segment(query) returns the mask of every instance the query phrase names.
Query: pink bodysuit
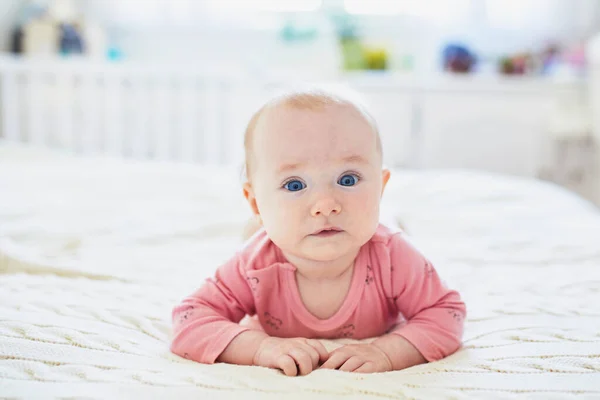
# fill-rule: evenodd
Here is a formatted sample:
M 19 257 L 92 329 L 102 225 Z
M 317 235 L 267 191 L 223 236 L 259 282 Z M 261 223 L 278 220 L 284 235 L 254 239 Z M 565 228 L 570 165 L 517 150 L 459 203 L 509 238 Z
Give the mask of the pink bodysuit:
M 402 232 L 393 232 L 381 224 L 371 240 L 361 247 L 356 259 L 350 289 L 340 309 L 330 318 L 323 320 L 316 317 L 307 310 L 301 299 L 296 280 L 295 267 L 286 260 L 281 251 L 267 236 L 264 230 L 256 234 L 233 258 L 218 269 L 214 278 L 207 279 L 201 287 L 173 310 L 174 337 L 171 346 L 172 353 L 203 363 L 213 363 L 235 337 L 251 327 L 238 324 L 245 315 L 256 316 L 266 334 L 277 337 L 336 338 L 364 339 L 390 333 L 402 336 L 418 349 L 428 361 L 438 360 L 454 352 L 460 347 L 466 308 L 457 292 L 446 287 L 431 264 L 404 238 Z

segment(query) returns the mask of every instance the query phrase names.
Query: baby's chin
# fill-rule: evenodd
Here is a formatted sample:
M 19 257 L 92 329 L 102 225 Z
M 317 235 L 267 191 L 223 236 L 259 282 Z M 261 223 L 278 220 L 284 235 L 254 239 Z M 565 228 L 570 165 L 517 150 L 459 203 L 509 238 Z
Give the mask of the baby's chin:
M 340 246 L 339 244 L 332 245 L 316 246 L 303 246 L 300 252 L 299 256 L 305 259 L 320 262 L 332 262 L 351 254 L 355 254 L 358 250 L 357 246 L 347 245 Z

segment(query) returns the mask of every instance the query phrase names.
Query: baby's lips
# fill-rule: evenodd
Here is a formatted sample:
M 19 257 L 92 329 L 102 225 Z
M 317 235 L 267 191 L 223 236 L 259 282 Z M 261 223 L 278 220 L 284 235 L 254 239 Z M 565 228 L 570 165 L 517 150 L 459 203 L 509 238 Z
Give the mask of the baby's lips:
M 327 226 L 329 227 L 322 228 L 312 233 L 314 235 L 316 235 L 323 232 L 330 231 L 334 231 L 341 232 L 342 230 L 343 229 L 333 226 Z

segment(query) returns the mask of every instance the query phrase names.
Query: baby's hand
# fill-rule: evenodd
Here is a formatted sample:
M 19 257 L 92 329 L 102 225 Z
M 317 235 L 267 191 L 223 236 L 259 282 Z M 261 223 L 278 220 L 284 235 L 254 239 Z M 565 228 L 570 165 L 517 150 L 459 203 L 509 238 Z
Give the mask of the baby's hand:
M 262 366 L 264 367 L 281 369 L 286 376 L 307 375 L 319 366 L 319 362 L 327 359 L 328 354 L 325 348 L 318 340 L 301 338 L 286 339 L 274 337 L 268 337 L 262 340 L 254 357 L 254 365 Z
M 341 371 L 365 373 L 382 372 L 393 370 L 392 362 L 385 352 L 378 347 L 372 344 L 351 344 L 339 348 L 331 352 L 328 359 L 321 367 L 327 369 L 338 369 Z

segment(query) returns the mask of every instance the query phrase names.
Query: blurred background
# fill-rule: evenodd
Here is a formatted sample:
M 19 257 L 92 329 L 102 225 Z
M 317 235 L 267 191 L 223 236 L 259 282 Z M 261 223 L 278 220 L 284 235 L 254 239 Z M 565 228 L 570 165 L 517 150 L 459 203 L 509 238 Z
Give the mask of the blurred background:
M 386 163 L 393 168 L 467 168 L 552 181 L 600 204 L 600 154 L 597 149 L 600 138 L 600 42 L 600 0 L 60 0 L 0 0 L 0 101 L 1 135 L 3 139 L 88 154 L 105 153 L 126 157 L 215 164 L 241 163 L 243 157 L 242 136 L 247 120 L 260 104 L 273 93 L 296 82 L 342 83 L 360 91 L 370 104 L 380 126 Z

